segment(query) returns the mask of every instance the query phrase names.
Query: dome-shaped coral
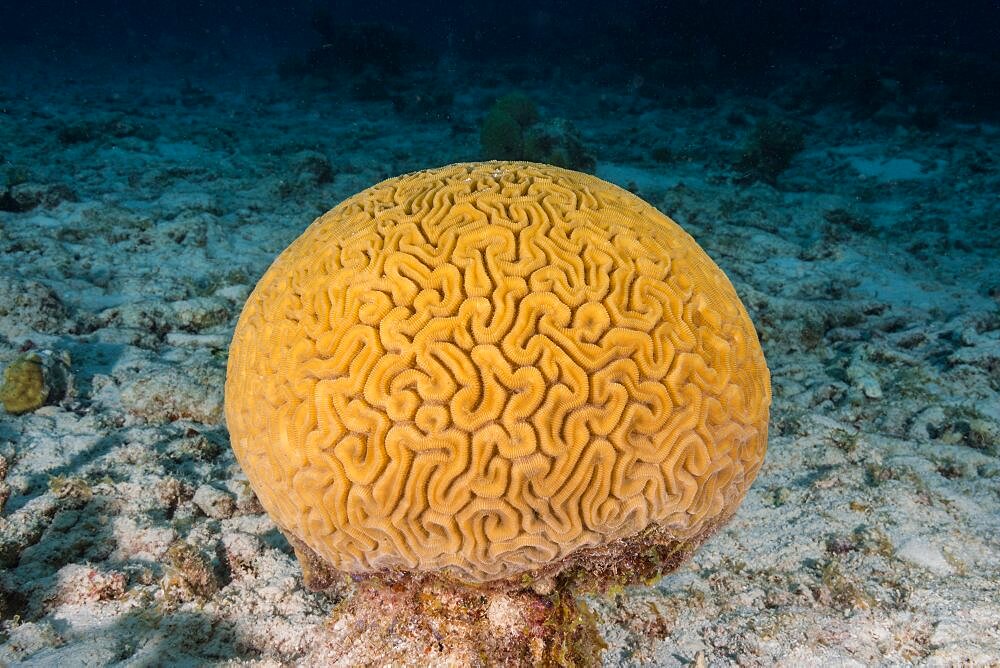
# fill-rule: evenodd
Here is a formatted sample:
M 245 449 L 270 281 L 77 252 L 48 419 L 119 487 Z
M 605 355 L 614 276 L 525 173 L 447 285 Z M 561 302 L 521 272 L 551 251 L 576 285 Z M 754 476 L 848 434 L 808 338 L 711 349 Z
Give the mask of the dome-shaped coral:
M 697 544 L 732 514 L 755 476 L 765 452 L 770 394 L 769 375 L 753 326 L 726 276 L 678 225 L 632 194 L 588 175 L 539 164 L 492 162 L 453 165 L 392 178 L 354 196 L 315 221 L 269 268 L 246 303 L 230 350 L 225 406 L 233 448 L 262 504 L 282 530 L 340 571 L 365 573 L 388 569 L 443 573 L 478 583 L 566 566 L 579 558 L 655 529 L 679 546 Z

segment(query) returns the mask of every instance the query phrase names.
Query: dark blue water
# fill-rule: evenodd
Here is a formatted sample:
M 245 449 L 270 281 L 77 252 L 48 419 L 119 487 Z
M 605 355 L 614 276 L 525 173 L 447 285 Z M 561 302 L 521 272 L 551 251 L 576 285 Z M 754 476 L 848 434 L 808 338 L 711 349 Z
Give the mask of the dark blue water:
M 77 69 L 98 56 L 108 59 L 124 70 L 145 63 L 183 67 L 193 61 L 234 68 L 247 61 L 303 59 L 321 77 L 338 77 L 364 65 L 396 75 L 431 70 L 443 56 L 483 64 L 483 77 L 508 76 L 514 85 L 524 78 L 569 77 L 599 85 L 625 77 L 642 76 L 644 94 L 655 95 L 658 86 L 683 84 L 758 90 L 799 77 L 815 78 L 811 102 L 834 100 L 870 108 L 878 104 L 878 80 L 898 81 L 902 104 L 919 104 L 929 111 L 979 117 L 996 115 L 1000 93 L 1000 5 L 996 2 L 873 2 L 833 1 L 802 3 L 760 2 L 659 2 L 651 0 L 609 3 L 575 2 L 377 2 L 355 3 L 293 2 L 76 2 L 46 0 L 39 2 L 5 2 L 0 8 L 0 46 L 11 63 L 25 57 Z M 522 65 L 512 73 L 501 68 Z

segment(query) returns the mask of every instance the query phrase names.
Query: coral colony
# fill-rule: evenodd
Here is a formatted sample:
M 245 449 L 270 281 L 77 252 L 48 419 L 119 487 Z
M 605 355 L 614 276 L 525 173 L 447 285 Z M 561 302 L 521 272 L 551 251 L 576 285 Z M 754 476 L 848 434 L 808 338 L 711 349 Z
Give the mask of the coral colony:
M 602 643 L 591 617 L 576 595 L 650 581 L 675 568 L 734 514 L 761 465 L 766 448 L 771 379 L 754 328 L 727 277 L 684 230 L 637 197 L 590 175 L 544 164 L 521 162 L 461 163 L 392 178 L 349 198 L 313 223 L 271 266 L 247 301 L 230 347 L 225 409 L 233 449 L 261 503 L 294 547 L 307 582 L 314 589 L 354 590 L 335 614 L 365 630 L 354 638 L 382 657 L 411 657 L 434 648 L 496 661 L 597 662 Z M 522 115 L 504 109 L 511 122 Z

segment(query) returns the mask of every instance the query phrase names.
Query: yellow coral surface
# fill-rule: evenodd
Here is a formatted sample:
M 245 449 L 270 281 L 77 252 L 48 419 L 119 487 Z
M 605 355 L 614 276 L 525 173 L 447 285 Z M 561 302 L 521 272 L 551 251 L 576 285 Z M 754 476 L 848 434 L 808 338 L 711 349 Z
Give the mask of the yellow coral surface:
M 4 382 L 0 390 L 0 401 L 8 413 L 19 414 L 30 412 L 44 405 L 49 393 L 49 389 L 46 384 L 41 360 L 36 355 L 28 354 L 17 359 L 4 370 Z
M 638 533 L 653 524 L 665 527 L 679 540 L 687 540 L 728 517 L 744 496 L 765 455 L 770 394 L 769 373 L 754 329 L 728 278 L 678 225 L 632 194 L 589 175 L 537 163 L 491 162 L 452 165 L 389 179 L 344 201 L 312 224 L 269 268 L 246 303 L 231 344 L 226 389 L 226 411 L 232 446 L 261 502 L 277 524 L 339 570 L 364 573 L 383 569 L 438 570 L 472 581 L 495 580 L 548 565 L 579 551 Z

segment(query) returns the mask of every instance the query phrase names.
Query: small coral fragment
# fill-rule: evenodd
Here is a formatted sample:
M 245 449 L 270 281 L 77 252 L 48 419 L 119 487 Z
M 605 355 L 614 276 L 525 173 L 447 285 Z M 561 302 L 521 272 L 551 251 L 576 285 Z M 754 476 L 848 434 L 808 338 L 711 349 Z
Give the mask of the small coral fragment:
M 17 358 L 4 370 L 4 385 L 0 389 L 0 400 L 7 412 L 16 415 L 31 412 L 46 404 L 53 404 L 65 397 L 70 384 L 69 363 L 68 353 L 59 354 L 46 350 L 26 353 Z
M 19 358 L 9 365 L 4 373 L 4 384 L 0 391 L 0 397 L 7 412 L 14 414 L 20 414 L 32 411 L 43 406 L 48 395 L 48 389 L 44 383 L 41 361 L 34 355 Z

